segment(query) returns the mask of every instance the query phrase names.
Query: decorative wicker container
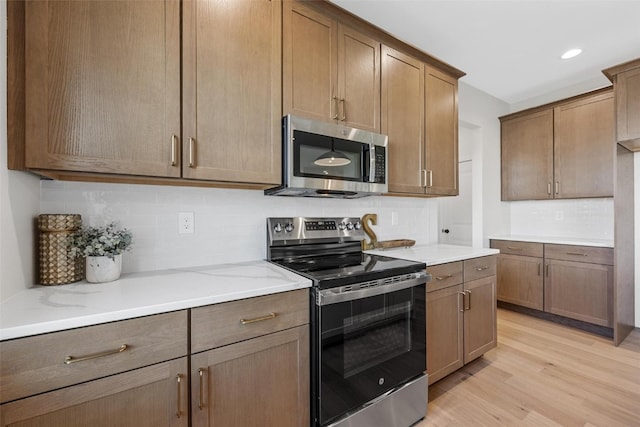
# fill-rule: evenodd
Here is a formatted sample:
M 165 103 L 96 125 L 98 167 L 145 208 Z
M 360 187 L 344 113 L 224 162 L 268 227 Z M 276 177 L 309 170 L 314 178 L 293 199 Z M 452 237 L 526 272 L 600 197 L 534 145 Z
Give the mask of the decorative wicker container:
M 71 235 L 82 226 L 81 214 L 43 214 L 38 216 L 39 242 L 39 283 L 43 285 L 57 285 L 75 282 L 83 279 L 85 260 L 81 257 L 75 258 L 68 256 L 68 249 Z

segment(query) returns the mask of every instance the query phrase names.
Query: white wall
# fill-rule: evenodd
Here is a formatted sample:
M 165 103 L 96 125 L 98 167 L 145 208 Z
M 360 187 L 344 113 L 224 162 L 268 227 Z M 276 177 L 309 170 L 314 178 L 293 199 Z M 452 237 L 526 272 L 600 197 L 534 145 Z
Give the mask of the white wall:
M 481 196 L 482 206 L 481 212 L 474 212 L 474 215 L 481 215 L 481 220 L 483 232 L 483 246 L 489 247 L 488 235 L 505 234 L 509 233 L 510 223 L 510 215 L 509 204 L 501 202 L 500 197 L 500 125 L 498 117 L 509 113 L 509 107 L 506 103 L 461 81 L 459 87 L 459 119 L 466 126 L 474 127 L 481 135 L 481 152 L 474 152 L 474 165 L 480 165 L 482 173 L 482 192 Z
M 7 75 L 6 61 L 0 67 L 0 301 L 25 287 L 25 283 L 33 283 L 34 269 L 33 218 L 38 214 L 39 206 L 39 179 L 21 172 L 9 171 L 7 167 Z M 6 58 L 6 3 L 0 6 L 0 58 Z

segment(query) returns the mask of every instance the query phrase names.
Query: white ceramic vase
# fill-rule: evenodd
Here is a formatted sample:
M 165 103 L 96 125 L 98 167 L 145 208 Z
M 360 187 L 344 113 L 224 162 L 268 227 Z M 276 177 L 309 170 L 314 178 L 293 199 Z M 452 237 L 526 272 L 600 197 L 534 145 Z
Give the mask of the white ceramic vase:
M 116 280 L 120 277 L 122 268 L 122 255 L 120 254 L 111 258 L 107 256 L 86 256 L 86 281 L 93 283 L 99 283 L 108 282 Z

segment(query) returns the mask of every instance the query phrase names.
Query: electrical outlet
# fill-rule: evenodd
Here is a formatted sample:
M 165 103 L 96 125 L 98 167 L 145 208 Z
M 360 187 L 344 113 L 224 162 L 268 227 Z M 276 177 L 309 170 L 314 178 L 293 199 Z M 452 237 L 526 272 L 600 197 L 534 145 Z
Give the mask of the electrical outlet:
M 195 229 L 194 222 L 194 212 L 178 212 L 178 234 L 193 234 Z

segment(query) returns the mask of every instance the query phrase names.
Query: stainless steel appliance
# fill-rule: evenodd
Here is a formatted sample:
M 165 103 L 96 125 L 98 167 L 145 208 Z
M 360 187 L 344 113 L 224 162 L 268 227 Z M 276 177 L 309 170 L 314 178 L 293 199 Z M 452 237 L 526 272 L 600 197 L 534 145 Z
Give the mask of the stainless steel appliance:
M 338 124 L 321 122 L 290 115 L 283 117 L 283 170 L 281 186 L 265 190 L 267 195 L 356 198 L 388 192 L 387 161 L 387 136 Z
M 267 256 L 270 261 L 311 279 L 313 283 L 310 293 L 311 327 L 311 421 L 312 427 L 369 427 L 373 426 L 408 427 L 425 417 L 427 411 L 426 340 L 426 283 L 430 278 L 423 263 L 367 254 L 360 250 L 364 235 L 360 218 L 291 218 L 267 218 Z

